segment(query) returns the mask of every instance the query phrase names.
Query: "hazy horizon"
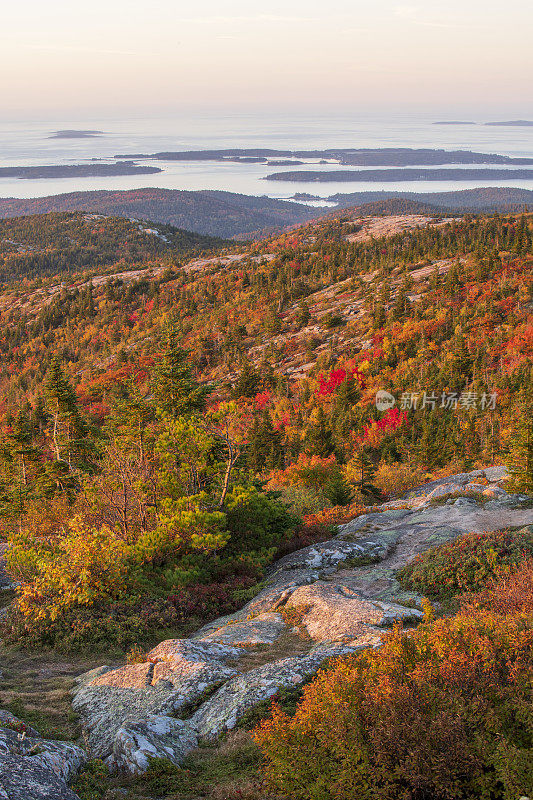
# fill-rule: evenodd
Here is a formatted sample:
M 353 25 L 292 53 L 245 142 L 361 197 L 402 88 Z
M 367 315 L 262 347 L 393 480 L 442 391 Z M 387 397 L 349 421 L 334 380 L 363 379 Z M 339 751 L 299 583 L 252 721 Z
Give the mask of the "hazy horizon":
M 200 0 L 193 9 L 169 0 L 154 0 L 150 6 L 139 0 L 92 0 L 90 5 L 74 0 L 27 1 L 4 8 L 1 41 L 3 120 L 51 119 L 69 121 L 79 119 L 212 112 L 244 113 L 289 111 L 295 115 L 316 111 L 354 110 L 363 113 L 428 113 L 442 118 L 489 119 L 532 116 L 530 34 L 533 27 L 533 6 L 521 0 L 496 5 L 479 0 L 415 3 L 379 0 L 371 5 L 360 0 L 334 0 L 325 7 L 316 0 L 272 0 L 266 8 L 243 0 Z

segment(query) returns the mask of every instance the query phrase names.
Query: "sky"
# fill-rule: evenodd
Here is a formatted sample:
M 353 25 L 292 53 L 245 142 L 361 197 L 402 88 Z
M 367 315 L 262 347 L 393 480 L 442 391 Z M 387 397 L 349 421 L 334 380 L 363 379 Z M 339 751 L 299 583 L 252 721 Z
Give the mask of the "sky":
M 3 119 L 62 112 L 76 116 L 173 111 L 183 109 L 252 111 L 271 108 L 296 110 L 329 109 L 453 112 L 467 118 L 480 114 L 533 116 L 532 92 L 533 62 L 531 39 L 533 28 L 533 4 L 528 0 L 413 0 L 263 0 L 64 0 L 19 0 L 3 4 L 0 33 L 0 84 Z

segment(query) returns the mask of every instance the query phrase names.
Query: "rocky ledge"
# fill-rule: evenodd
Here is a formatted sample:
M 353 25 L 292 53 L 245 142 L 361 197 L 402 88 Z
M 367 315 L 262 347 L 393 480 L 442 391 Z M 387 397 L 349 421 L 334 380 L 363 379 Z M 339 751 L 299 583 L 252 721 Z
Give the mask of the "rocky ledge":
M 0 800 L 80 800 L 68 785 L 88 759 L 85 750 L 71 743 L 46 740 L 41 738 L 38 733 L 8 712 L 0 710 Z
M 381 505 L 341 527 L 334 538 L 286 556 L 271 567 L 261 591 L 238 613 L 216 620 L 198 631 L 190 640 L 165 640 L 147 654 L 143 662 L 114 669 L 105 665 L 79 677 L 74 690 L 73 706 L 82 718 L 89 756 L 103 758 L 110 767 L 138 774 L 145 770 L 151 756 L 165 757 L 177 764 L 203 739 L 213 739 L 236 726 L 249 709 L 273 696 L 279 689 L 301 685 L 330 658 L 379 645 L 382 631 L 399 619 L 413 625 L 421 618 L 420 597 L 403 591 L 395 578 L 396 571 L 426 549 L 451 540 L 467 532 L 481 532 L 533 524 L 533 509 L 527 507 L 526 496 L 510 494 L 501 486 L 507 474 L 502 466 L 448 477 L 425 485 L 398 500 Z

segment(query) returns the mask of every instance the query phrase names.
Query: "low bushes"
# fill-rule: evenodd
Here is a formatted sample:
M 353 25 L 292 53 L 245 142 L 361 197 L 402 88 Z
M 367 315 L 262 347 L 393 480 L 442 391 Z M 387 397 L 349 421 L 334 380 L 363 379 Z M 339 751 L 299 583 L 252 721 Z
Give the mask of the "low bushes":
M 48 646 L 64 652 L 76 651 L 85 648 L 92 650 L 126 650 L 134 645 L 155 643 L 165 637 L 170 630 L 185 637 L 205 623 L 220 616 L 232 613 L 242 606 L 242 595 L 253 583 L 253 579 L 242 576 L 222 583 L 199 584 L 181 588 L 166 597 L 142 597 L 66 609 L 52 621 L 45 614 L 39 619 L 32 615 L 24 614 L 16 605 L 0 626 L 0 632 L 6 643 L 18 645 L 22 642 L 27 646 Z
M 498 614 L 533 614 L 533 558 L 527 558 L 517 566 L 511 567 L 507 573 L 497 578 L 491 579 L 483 589 L 475 593 L 468 593 L 459 598 L 462 613 L 469 614 L 482 610 Z
M 477 534 L 471 533 L 461 537 L 453 542 L 433 548 L 420 555 L 412 562 L 398 572 L 397 577 L 404 588 L 443 601 L 449 600 L 458 594 L 465 592 L 474 592 L 484 588 L 488 581 L 501 574 L 503 568 L 518 564 L 526 556 L 533 556 L 533 527 L 516 530 L 511 530 Z
M 204 494 L 163 503 L 155 527 L 125 541 L 118 530 L 106 526 L 96 527 L 76 518 L 67 522 L 63 531 L 54 536 L 36 537 L 24 530 L 12 536 L 7 556 L 9 571 L 20 584 L 15 602 L 3 624 L 4 635 L 12 642 L 20 638 L 27 644 L 43 644 L 74 650 L 86 643 L 92 647 L 115 645 L 122 647 L 147 640 L 157 629 L 203 623 L 217 616 L 235 611 L 241 602 L 242 594 L 261 579 L 264 567 L 272 560 L 280 546 L 289 541 L 298 521 L 277 498 L 259 492 L 255 489 L 236 486 L 228 495 L 224 512 L 211 510 Z
M 523 614 L 512 617 L 481 611 L 423 623 L 415 632 L 404 633 L 396 627 L 379 650 L 368 649 L 352 657 L 340 659 L 303 690 L 303 697 L 292 717 L 274 705 L 271 719 L 265 720 L 254 735 L 266 759 L 266 773 L 273 787 L 295 800 L 447 800 L 513 800 L 530 793 L 533 782 L 533 720 L 531 689 L 533 641 L 532 616 Z
M 416 466 L 398 462 L 389 463 L 382 460 L 377 469 L 374 478 L 374 483 L 379 490 L 385 495 L 391 497 L 397 496 L 406 492 L 415 487 L 419 486 L 429 479 L 428 473 L 419 466 Z

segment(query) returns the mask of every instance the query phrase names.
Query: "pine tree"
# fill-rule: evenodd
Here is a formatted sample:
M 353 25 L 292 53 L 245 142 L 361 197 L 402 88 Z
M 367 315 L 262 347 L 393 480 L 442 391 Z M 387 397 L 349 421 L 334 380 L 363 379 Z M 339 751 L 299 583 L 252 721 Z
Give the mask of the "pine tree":
M 517 421 L 513 426 L 506 450 L 505 457 L 505 462 L 511 477 L 513 488 L 518 491 L 533 495 L 533 402 L 529 401 L 523 404 Z
M 187 362 L 187 353 L 178 345 L 178 333 L 173 329 L 167 336 L 162 354 L 156 363 L 152 383 L 152 388 L 157 410 L 174 417 L 187 416 L 195 412 L 201 412 L 205 409 L 206 399 L 209 393 L 209 388 L 199 384 L 193 376 L 191 367 Z
M 304 438 L 304 448 L 306 453 L 310 455 L 315 455 L 322 458 L 326 458 L 335 452 L 335 448 L 332 431 L 327 422 L 323 408 L 319 407 L 315 421 L 306 430 Z

